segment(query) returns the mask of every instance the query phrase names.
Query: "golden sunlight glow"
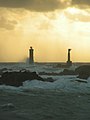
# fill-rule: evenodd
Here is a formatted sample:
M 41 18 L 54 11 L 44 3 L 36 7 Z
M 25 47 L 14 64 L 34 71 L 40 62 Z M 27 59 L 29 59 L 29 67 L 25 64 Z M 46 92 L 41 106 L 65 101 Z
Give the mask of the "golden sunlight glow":
M 61 3 L 65 3 L 66 5 L 70 5 L 72 1 L 73 0 L 60 0 Z
M 62 2 L 71 2 L 73 0 L 59 0 Z
M 76 14 L 80 13 L 80 10 L 74 7 L 70 8 L 72 7 L 70 7 L 66 9 L 67 12 L 71 14 Z
M 34 46 L 33 47 L 35 50 L 35 61 L 38 62 L 51 62 L 49 61 L 56 62 L 61 62 L 61 61 L 65 62 L 67 59 L 67 49 L 70 48 L 72 49 L 72 56 L 71 54 L 72 61 L 85 61 L 89 62 L 90 60 L 90 54 L 87 52 L 90 51 L 90 22 L 84 21 L 89 15 L 85 10 L 83 10 L 73 7 L 69 7 L 67 8 L 62 10 L 58 10 L 51 12 L 42 13 L 40 12 L 36 12 L 24 11 L 24 13 L 23 14 L 19 13 L 21 14 L 16 13 L 15 15 L 12 11 L 7 10 L 7 18 L 9 14 L 10 15 L 12 16 L 12 24 L 14 23 L 14 26 L 12 26 L 16 29 L 10 30 L 4 29 L 3 31 L 0 27 L 0 44 L 1 49 L 0 54 L 2 55 L 0 59 L 0 61 L 10 61 L 8 60 L 15 61 L 20 61 L 25 59 L 28 55 L 28 50 L 30 46 Z M 75 18 L 80 19 L 77 21 L 75 21 Z M 15 24 L 14 21 L 17 21 L 17 24 Z M 63 0 L 64 3 L 67 0 Z M 5 24 L 5 28 L 6 26 L 8 24 Z M 88 21 L 89 21 L 89 17 L 88 17 Z M 6 44 L 6 40 L 8 41 Z M 83 53 L 82 55 L 82 51 L 84 51 Z M 11 24 L 9 25 L 8 23 L 9 27 Z M 4 27 L 4 22 L 3 25 Z M 12 55 L 12 59 L 11 57 Z

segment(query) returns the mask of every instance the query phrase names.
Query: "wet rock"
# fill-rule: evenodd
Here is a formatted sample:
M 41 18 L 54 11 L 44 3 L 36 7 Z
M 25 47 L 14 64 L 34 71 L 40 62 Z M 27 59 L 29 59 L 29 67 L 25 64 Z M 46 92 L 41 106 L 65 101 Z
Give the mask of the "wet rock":
M 43 72 L 39 72 L 39 75 L 54 75 L 52 76 L 60 75 L 60 73 L 50 72 L 51 73 Z
M 34 80 L 35 79 L 43 81 L 45 80 L 39 76 L 36 72 L 22 71 L 17 72 L 13 71 L 15 72 L 7 72 L 3 73 L 0 79 L 0 84 L 3 84 L 12 86 L 16 86 L 17 87 L 22 86 L 24 81 L 29 80 Z
M 85 65 L 81 66 L 75 69 L 75 72 L 78 74 L 78 78 L 84 79 L 88 79 L 90 76 L 90 65 Z
M 90 73 L 90 65 L 84 65 L 80 66 L 74 70 L 78 73 L 79 73 L 83 71 L 83 72 L 87 72 Z
M 7 72 L 7 68 L 2 68 L 4 69 L 0 69 L 0 75 L 2 75 L 6 70 Z
M 60 75 L 76 75 L 76 72 L 74 70 L 64 69 L 63 72 L 60 73 Z

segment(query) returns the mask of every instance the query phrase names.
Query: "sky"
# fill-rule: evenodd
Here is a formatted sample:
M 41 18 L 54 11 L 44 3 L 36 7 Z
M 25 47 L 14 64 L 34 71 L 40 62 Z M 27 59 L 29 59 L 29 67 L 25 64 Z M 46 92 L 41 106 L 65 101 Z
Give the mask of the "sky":
M 90 62 L 90 10 L 90 0 L 0 0 L 0 62 L 20 62 L 25 61 L 28 57 L 28 51 L 31 45 L 34 49 L 34 58 L 36 62 L 66 62 L 67 60 L 67 52 L 68 48 L 72 49 L 71 54 L 71 60 L 74 62 Z

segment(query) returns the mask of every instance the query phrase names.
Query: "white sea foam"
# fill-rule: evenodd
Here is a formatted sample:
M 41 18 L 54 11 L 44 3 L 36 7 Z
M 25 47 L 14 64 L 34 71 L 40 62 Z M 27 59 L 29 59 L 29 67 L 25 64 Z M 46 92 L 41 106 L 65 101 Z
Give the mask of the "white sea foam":
M 81 80 L 75 77 L 77 76 L 55 76 L 52 78 L 57 80 L 53 82 L 46 82 L 35 80 L 29 81 L 29 80 L 24 82 L 23 85 L 24 86 L 17 87 L 2 85 L 0 86 L 0 90 L 10 91 L 15 92 L 20 92 L 26 90 L 35 89 L 50 90 L 60 90 L 70 92 L 84 92 L 82 93 L 87 92 L 89 93 L 90 91 L 90 77 L 87 81 L 87 83 L 75 81 L 77 80 Z
M 35 80 L 30 81 L 26 81 L 23 83 L 23 87 L 20 88 L 24 90 L 28 89 L 26 90 L 33 89 L 43 89 L 46 90 L 44 89 L 51 90 L 59 90 L 73 92 L 89 92 L 90 90 L 90 77 L 87 81 L 87 83 L 75 81 L 79 79 L 75 77 L 77 76 L 62 76 L 58 77 L 57 75 L 56 79 L 58 79 L 56 81 L 51 83 L 52 82 L 46 82 Z

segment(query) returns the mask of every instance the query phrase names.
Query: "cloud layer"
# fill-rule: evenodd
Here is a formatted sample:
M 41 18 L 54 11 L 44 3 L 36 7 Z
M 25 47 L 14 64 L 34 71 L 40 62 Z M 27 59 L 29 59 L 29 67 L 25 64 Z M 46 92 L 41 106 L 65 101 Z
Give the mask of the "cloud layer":
M 30 9 L 32 11 L 50 11 L 54 10 L 58 8 L 62 8 L 65 6 L 62 6 L 62 2 L 61 2 L 58 0 L 0 0 L 0 7 L 4 7 L 15 8 L 21 8 Z
M 71 6 L 75 5 L 79 6 L 84 5 L 89 6 L 90 4 L 90 0 L 0 0 L 0 7 L 15 8 L 23 8 L 28 9 L 32 11 L 52 11 L 56 9 L 62 9 L 68 6 L 69 5 L 73 5 Z
M 90 5 L 90 0 L 72 0 L 72 4 L 83 5 Z
M 0 18 L 0 28 L 4 28 L 8 30 L 13 30 L 15 26 L 17 23 L 17 21 L 13 20 L 9 20 L 2 16 Z

